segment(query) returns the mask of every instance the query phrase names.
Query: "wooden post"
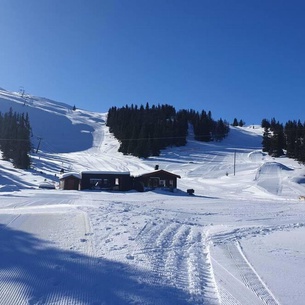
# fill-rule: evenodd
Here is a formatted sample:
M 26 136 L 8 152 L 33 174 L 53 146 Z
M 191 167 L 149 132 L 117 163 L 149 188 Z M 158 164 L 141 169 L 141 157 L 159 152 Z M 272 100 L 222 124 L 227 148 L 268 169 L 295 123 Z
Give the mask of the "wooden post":
M 39 141 L 36 151 L 37 154 L 38 152 L 42 138 L 41 137 L 37 138 L 39 139 Z
M 236 150 L 234 153 L 234 175 L 235 177 L 236 169 Z

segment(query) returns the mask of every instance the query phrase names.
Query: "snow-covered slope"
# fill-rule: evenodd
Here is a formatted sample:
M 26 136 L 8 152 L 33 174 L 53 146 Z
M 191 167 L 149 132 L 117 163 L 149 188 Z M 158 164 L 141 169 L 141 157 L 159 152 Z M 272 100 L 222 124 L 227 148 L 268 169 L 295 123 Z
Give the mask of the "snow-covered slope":
M 119 144 L 105 125 L 106 114 L 94 113 L 79 109 L 73 111 L 71 106 L 34 96 L 23 98 L 18 94 L 0 89 L 0 111 L 5 112 L 11 107 L 18 112 L 28 112 L 33 132 L 32 170 L 28 171 L 14 169 L 10 163 L 0 160 L 0 233 L 2 244 L 0 251 L 0 304 L 192 304 L 243 304 L 303 304 L 305 298 L 303 270 L 305 266 L 305 204 L 298 198 L 305 195 L 305 167 L 287 158 L 274 159 L 261 152 L 261 128 L 257 126 L 231 128 L 229 136 L 221 143 L 196 143 L 190 129 L 187 146 L 165 149 L 160 156 L 143 160 L 117 152 Z M 60 170 L 78 172 L 82 170 L 98 170 L 129 171 L 134 175 L 152 170 L 157 165 L 180 176 L 176 193 L 157 192 L 137 193 L 85 192 L 38 189 L 39 183 L 46 181 L 57 185 Z M 185 191 L 190 188 L 195 189 L 195 196 L 188 196 Z

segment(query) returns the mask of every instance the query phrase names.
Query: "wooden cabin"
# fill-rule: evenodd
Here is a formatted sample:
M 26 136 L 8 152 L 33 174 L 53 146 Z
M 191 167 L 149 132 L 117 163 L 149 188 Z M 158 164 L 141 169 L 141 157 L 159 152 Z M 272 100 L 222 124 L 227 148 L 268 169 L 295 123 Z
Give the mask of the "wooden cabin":
M 127 191 L 132 189 L 132 179 L 129 172 L 123 172 L 101 171 L 82 171 L 81 174 L 80 190 L 110 190 Z
M 83 171 L 80 173 L 66 173 L 61 175 L 59 187 L 64 190 L 95 190 L 128 191 L 133 189 L 144 192 L 145 188 L 151 189 L 162 188 L 172 190 L 177 189 L 177 180 L 180 176 L 164 170 L 155 170 L 155 171 L 141 175 L 136 177 L 132 177 L 129 172 L 98 171 Z
M 60 189 L 67 190 L 78 190 L 80 189 L 80 185 L 81 177 L 79 173 L 64 173 L 66 174 L 62 174 L 59 179 L 60 180 L 59 187 Z
M 157 170 L 149 173 L 143 174 L 137 177 L 135 177 L 135 184 L 139 184 L 139 183 L 143 185 L 143 187 L 154 189 L 157 188 L 167 188 L 172 190 L 177 188 L 177 179 L 182 177 L 178 175 L 169 172 L 164 170 Z

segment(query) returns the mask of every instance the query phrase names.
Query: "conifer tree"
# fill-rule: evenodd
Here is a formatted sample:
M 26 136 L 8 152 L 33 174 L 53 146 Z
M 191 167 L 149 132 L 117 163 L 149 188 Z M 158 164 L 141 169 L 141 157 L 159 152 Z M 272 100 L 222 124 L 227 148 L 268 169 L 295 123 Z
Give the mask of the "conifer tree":
M 269 129 L 270 128 L 266 126 L 268 125 L 263 125 L 265 126 L 264 129 L 262 144 L 262 148 L 263 152 L 267 152 L 269 154 L 271 150 L 271 134 Z M 269 125 L 270 127 L 270 124 Z
M 239 125 L 238 122 L 237 118 L 234 118 L 232 125 L 233 126 L 235 127 Z
M 2 153 L 2 158 L 13 163 L 16 168 L 20 168 L 27 169 L 30 167 L 30 159 L 29 155 L 31 148 L 30 135 L 31 137 L 31 129 L 28 115 L 14 113 L 11 107 L 9 112 L 2 116 L 1 114 L 0 124 L 1 122 L 0 133 L 0 137 L 1 139 L 0 146 Z
M 160 150 L 170 146 L 178 146 L 185 145 L 189 121 L 193 125 L 196 140 L 209 141 L 213 140 L 212 136 L 217 127 L 217 133 L 223 137 L 227 135 L 229 129 L 225 122 L 221 120 L 218 123 L 212 119 L 211 112 L 202 111 L 201 114 L 192 110 L 188 111 L 184 110 L 177 112 L 174 107 L 166 104 L 164 105 L 150 106 L 146 102 L 145 109 L 143 105 L 139 107 L 133 105 L 130 107 L 127 106 L 120 108 L 113 107 L 109 109 L 106 124 L 114 135 L 120 142 L 120 146 L 119 151 L 125 154 L 129 154 L 142 157 L 157 156 L 160 154 Z
M 271 137 L 270 150 L 271 155 L 275 157 L 279 157 L 283 155 L 284 154 L 283 149 L 285 149 L 286 145 L 285 144 L 285 138 L 284 136 L 283 125 L 278 123 L 274 126 L 273 131 L 273 136 Z
M 297 122 L 295 121 L 288 121 L 285 125 L 286 145 L 286 153 L 287 157 L 292 158 L 296 158 L 297 156 L 297 149 L 296 144 L 297 146 Z
M 242 120 L 240 120 L 238 124 L 238 126 L 243 127 L 245 124 L 246 123 Z

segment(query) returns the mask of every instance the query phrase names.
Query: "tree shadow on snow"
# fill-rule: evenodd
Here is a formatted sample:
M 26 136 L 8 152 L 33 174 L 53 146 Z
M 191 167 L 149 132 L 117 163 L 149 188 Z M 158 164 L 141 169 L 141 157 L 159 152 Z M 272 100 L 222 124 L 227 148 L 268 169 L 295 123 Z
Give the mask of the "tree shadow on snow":
M 119 305 L 130 304 L 172 304 L 179 305 L 192 303 L 189 295 L 181 290 L 158 283 L 158 277 L 146 271 L 139 270 L 126 264 L 110 261 L 103 258 L 90 257 L 76 252 L 61 250 L 55 247 L 50 243 L 37 238 L 33 235 L 26 232 L 15 230 L 0 224 L 0 238 L 1 242 L 0 255 L 0 304 L 88 304 L 92 305 L 103 304 Z
M 1 171 L 0 180 L 0 192 L 17 191 L 21 189 L 28 188 L 32 188 L 33 186 L 34 185 L 20 178 L 20 172 L 17 171 L 13 169 L 10 170 L 12 173 L 8 173 L 4 171 Z M 4 167 L 0 166 L 0 171 L 2 167 L 3 168 L 5 169 Z M 14 174 L 15 171 L 16 174 Z

